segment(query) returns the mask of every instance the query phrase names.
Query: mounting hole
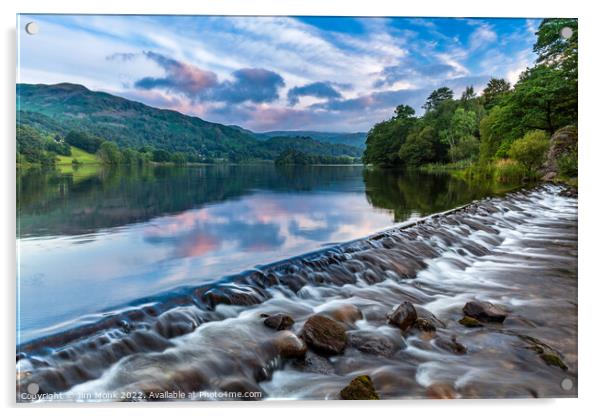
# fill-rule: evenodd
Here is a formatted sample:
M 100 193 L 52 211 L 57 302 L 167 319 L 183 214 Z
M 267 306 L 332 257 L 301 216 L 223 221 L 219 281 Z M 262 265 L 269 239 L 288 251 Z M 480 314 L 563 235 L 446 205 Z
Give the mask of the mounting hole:
M 560 32 L 560 34 L 563 38 L 568 40 L 569 39 L 572 37 L 573 33 L 573 29 L 569 27 L 563 27 Z
M 566 391 L 568 391 L 572 389 L 573 387 L 573 381 L 569 378 L 564 378 L 561 382 L 561 388 Z
M 38 33 L 39 31 L 39 25 L 35 22 L 30 22 L 25 25 L 25 29 L 26 33 L 30 35 L 34 35 Z
M 36 395 L 39 391 L 39 385 L 36 383 L 30 383 L 27 387 L 27 392 L 32 395 Z

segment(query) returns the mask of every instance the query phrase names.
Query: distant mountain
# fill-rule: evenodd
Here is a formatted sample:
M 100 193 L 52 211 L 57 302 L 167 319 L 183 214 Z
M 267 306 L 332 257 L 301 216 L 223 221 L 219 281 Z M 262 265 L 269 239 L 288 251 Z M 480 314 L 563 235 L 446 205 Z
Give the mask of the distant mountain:
M 223 158 L 235 161 L 254 159 L 275 159 L 283 150 L 291 148 L 308 153 L 321 152 L 328 155 L 339 156 L 346 155 L 356 157 L 361 155 L 361 150 L 350 146 L 336 146 L 309 139 L 298 138 L 288 144 L 284 143 L 280 140 L 260 140 L 256 134 L 237 126 L 229 126 L 208 122 L 197 117 L 185 115 L 175 111 L 159 109 L 106 93 L 92 91 L 81 85 L 64 83 L 55 85 L 33 84 L 17 84 L 17 123 L 31 127 L 47 135 L 65 135 L 71 131 L 81 131 L 118 144 L 121 148 L 130 147 L 136 149 L 148 147 L 197 155 L 205 159 Z
M 313 131 L 306 131 L 301 130 L 297 131 L 271 131 L 263 133 L 257 133 L 256 135 L 261 139 L 266 139 L 270 137 L 309 137 L 313 139 L 324 143 L 339 144 L 343 144 L 360 148 L 365 149 L 365 144 L 367 133 L 363 132 L 349 133 L 321 132 Z

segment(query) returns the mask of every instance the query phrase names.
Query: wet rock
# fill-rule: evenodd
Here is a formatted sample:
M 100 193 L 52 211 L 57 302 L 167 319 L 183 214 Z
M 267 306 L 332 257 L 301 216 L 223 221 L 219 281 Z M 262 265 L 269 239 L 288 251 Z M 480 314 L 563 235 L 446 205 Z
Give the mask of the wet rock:
M 490 322 L 501 323 L 506 319 L 506 314 L 500 309 L 496 306 L 488 302 L 474 301 L 468 301 L 463 308 L 463 311 L 466 316 L 476 319 L 482 322 Z
M 314 351 L 324 355 L 333 355 L 343 353 L 347 342 L 347 338 L 345 328 L 341 323 L 322 315 L 312 315 L 305 323 L 302 329 L 301 337 L 307 344 Z
M 233 285 L 219 285 L 203 292 L 203 290 L 197 290 L 197 296 L 212 309 L 213 309 L 219 304 L 247 306 L 259 304 L 268 299 L 270 296 L 268 292 L 258 287 L 249 287 Z
M 563 362 L 559 355 L 553 352 L 546 352 L 539 354 L 540 358 L 548 365 L 552 366 L 556 366 L 560 368 L 565 371 L 569 369 L 568 368 L 567 365 Z
M 416 305 L 415 307 L 417 314 L 417 318 L 419 319 L 423 319 L 429 322 L 436 328 L 446 328 L 446 324 L 435 316 L 435 315 L 426 309 L 420 306 Z
M 363 318 L 362 312 L 359 308 L 352 304 L 343 304 L 334 309 L 327 312 L 329 316 L 338 321 L 350 325 Z
M 435 332 L 436 328 L 434 324 L 430 322 L 430 321 L 423 318 L 417 318 L 415 322 L 413 323 L 412 328 L 422 332 Z
M 293 333 L 289 331 L 284 330 L 278 334 L 275 339 L 274 342 L 279 354 L 283 358 L 303 358 L 307 351 L 307 347 L 305 343 Z
M 449 339 L 441 338 L 437 338 L 434 343 L 439 347 L 452 353 L 461 355 L 467 353 L 467 348 L 462 344 L 458 342 L 455 335 Z
M 427 387 L 426 393 L 427 397 L 431 399 L 453 399 L 457 397 L 457 393 L 451 385 L 444 383 L 435 383 Z
M 398 327 L 403 331 L 407 330 L 417 319 L 417 314 L 416 310 L 412 304 L 409 301 L 405 301 L 387 315 L 389 325 L 390 324 Z
M 293 367 L 301 371 L 322 374 L 327 375 L 335 373 L 335 368 L 333 364 L 326 358 L 316 354 L 311 351 L 307 351 L 304 358 L 297 360 L 293 363 Z
M 371 379 L 368 375 L 361 375 L 352 380 L 345 388 L 341 390 L 340 397 L 344 400 L 380 400 L 379 396 L 375 389 Z
M 480 321 L 474 318 L 467 316 L 465 316 L 457 322 L 467 327 L 472 328 L 477 327 L 481 327 L 483 326 Z
M 520 339 L 529 344 L 528 349 L 535 351 L 544 362 L 549 365 L 558 367 L 565 371 L 568 370 L 568 366 L 564 363 L 559 352 L 554 349 L 540 340 L 530 336 L 518 334 L 516 334 Z
M 392 340 L 385 336 L 365 331 L 348 333 L 348 344 L 358 350 L 367 354 L 389 357 L 395 354 L 399 350 L 400 346 L 395 344 Z
M 279 314 L 272 315 L 268 317 L 264 320 L 264 324 L 268 327 L 275 329 L 279 331 L 288 329 L 292 327 L 294 323 L 294 321 L 291 316 L 281 313 L 277 313 Z

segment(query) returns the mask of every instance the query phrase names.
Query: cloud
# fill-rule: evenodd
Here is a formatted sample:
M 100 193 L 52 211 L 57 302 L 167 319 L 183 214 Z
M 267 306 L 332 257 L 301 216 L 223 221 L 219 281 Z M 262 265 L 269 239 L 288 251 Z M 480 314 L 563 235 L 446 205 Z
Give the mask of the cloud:
M 278 90 L 285 85 L 283 77 L 275 72 L 260 68 L 242 68 L 231 73 L 231 80 L 219 81 L 217 74 L 211 71 L 202 69 L 194 65 L 183 62 L 152 51 L 146 51 L 141 54 L 155 63 L 164 70 L 164 75 L 157 77 L 144 77 L 134 82 L 134 87 L 143 90 L 153 90 L 157 89 L 181 94 L 186 96 L 195 102 L 206 101 L 237 103 L 248 101 L 256 103 L 271 102 L 279 98 Z M 113 54 L 106 58 L 110 60 L 132 60 L 136 54 Z
M 232 72 L 233 80 L 223 82 L 204 96 L 215 101 L 221 101 L 231 103 L 240 103 L 246 101 L 257 103 L 268 102 L 273 102 L 279 98 L 278 90 L 285 85 L 284 80 L 279 74 L 265 69 L 257 68 L 245 68 Z
M 217 75 L 210 71 L 206 71 L 192 65 L 184 63 L 155 52 L 148 51 L 142 53 L 148 58 L 160 66 L 165 72 L 165 77 L 145 77 L 136 81 L 134 85 L 137 88 L 147 90 L 159 88 L 184 94 L 191 98 L 195 98 L 208 89 L 218 85 Z
M 318 98 L 337 99 L 342 97 L 339 91 L 334 88 L 332 83 L 328 82 L 316 82 L 293 88 L 289 90 L 287 96 L 289 104 L 294 105 L 298 103 L 300 96 L 310 96 Z

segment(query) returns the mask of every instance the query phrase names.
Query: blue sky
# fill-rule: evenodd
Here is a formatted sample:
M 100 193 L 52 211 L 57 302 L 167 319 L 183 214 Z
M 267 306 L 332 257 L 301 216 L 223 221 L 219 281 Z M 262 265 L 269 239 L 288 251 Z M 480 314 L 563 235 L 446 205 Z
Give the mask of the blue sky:
M 479 92 L 493 75 L 515 82 L 520 72 L 533 63 L 535 57 L 532 50 L 539 19 L 381 18 L 291 17 L 21 15 L 19 21 L 19 82 L 48 84 L 62 82 L 80 83 L 93 90 L 100 90 L 162 108 L 172 109 L 218 123 L 235 124 L 256 131 L 279 130 L 366 131 L 375 123 L 389 118 L 397 104 L 409 104 L 418 111 L 431 90 L 447 85 L 458 95 L 470 84 Z M 23 28 L 29 21 L 36 21 L 41 29 L 36 36 L 25 35 Z

